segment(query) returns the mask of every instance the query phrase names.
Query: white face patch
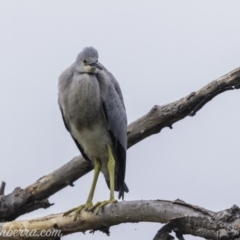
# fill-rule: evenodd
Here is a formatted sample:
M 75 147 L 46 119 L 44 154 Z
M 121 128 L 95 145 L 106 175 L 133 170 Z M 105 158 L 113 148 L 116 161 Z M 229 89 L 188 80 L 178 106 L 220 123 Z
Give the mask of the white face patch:
M 84 68 L 84 72 L 87 73 L 97 73 L 98 69 L 97 68 L 93 66 L 85 65 Z

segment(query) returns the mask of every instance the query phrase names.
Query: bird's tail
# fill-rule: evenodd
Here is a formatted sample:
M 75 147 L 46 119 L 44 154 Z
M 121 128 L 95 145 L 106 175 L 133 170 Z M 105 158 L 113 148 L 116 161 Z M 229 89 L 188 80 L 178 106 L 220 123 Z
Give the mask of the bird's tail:
M 129 190 L 125 182 L 123 182 L 123 185 L 119 180 L 119 183 L 116 179 L 114 186 L 115 186 L 115 189 L 114 190 L 119 192 L 118 197 L 119 200 L 120 198 L 124 199 L 124 192 L 128 193 L 129 191 Z M 110 182 L 107 178 L 106 181 L 106 182 L 109 189 L 110 189 Z
M 129 191 L 129 190 L 125 182 L 124 182 L 122 186 L 121 185 L 119 189 L 118 192 L 119 190 L 118 199 L 121 199 L 121 197 L 124 201 L 124 192 L 128 193 Z

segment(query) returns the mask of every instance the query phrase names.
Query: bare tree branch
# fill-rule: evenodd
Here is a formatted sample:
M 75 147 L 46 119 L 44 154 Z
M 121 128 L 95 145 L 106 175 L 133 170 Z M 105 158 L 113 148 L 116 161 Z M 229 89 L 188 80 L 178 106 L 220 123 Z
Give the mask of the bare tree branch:
M 92 170 L 92 166 L 89 162 L 85 160 L 80 156 L 74 158 L 69 162 L 53 172 L 39 179 L 34 183 L 26 188 L 25 189 L 17 188 L 11 193 L 5 196 L 0 196 L 0 221 L 10 221 L 24 214 L 35 210 L 41 208 L 47 208 L 51 206 L 47 199 L 50 196 L 68 185 L 73 186 L 73 182 L 87 173 Z
M 128 126 L 128 147 L 130 147 L 149 136 L 160 132 L 165 127 L 172 127 L 172 124 L 188 116 L 194 116 L 206 103 L 219 94 L 226 91 L 240 88 L 240 67 L 239 67 L 226 75 L 210 83 L 204 87 L 175 102 L 161 106 L 155 106 L 145 115 Z M 10 194 L 0 196 L 0 221 L 10 221 L 23 214 L 39 208 L 46 208 L 52 205 L 46 200 L 50 196 L 68 185 L 73 186 L 73 182 L 87 173 L 92 170 L 91 164 L 83 159 L 81 156 L 77 156 L 68 163 L 51 173 L 41 178 L 31 185 L 24 189 L 17 188 Z M 104 227 L 97 224 L 85 228 L 86 230 L 91 228 L 98 229 Z M 186 221 L 186 217 L 180 219 L 173 224 L 180 226 L 182 222 Z M 126 209 L 129 209 L 128 204 L 133 205 L 130 203 L 120 203 L 115 206 L 123 206 L 127 204 Z M 200 211 L 206 219 L 206 212 L 201 212 L 199 207 L 195 207 L 194 211 Z M 121 221 L 114 221 L 112 218 L 112 225 L 119 224 Z M 61 216 L 55 215 L 53 219 L 57 218 L 64 222 Z M 130 221 L 125 214 L 123 223 Z M 115 212 L 118 208 L 114 208 L 114 213 L 117 220 L 118 218 Z M 154 215 L 149 215 L 150 221 L 152 221 Z M 185 215 L 190 216 L 192 221 L 192 214 L 188 215 L 185 211 Z M 90 222 L 85 222 L 86 226 L 91 223 L 92 217 Z M 188 206 L 184 203 L 182 207 L 188 208 Z M 5 187 L 1 187 L 1 191 L 2 193 Z M 181 202 L 174 202 L 180 206 Z M 88 216 L 92 215 L 87 213 L 82 213 Z M 140 205 L 135 201 L 136 207 Z M 168 222 L 161 220 L 157 219 L 160 222 Z M 79 230 L 80 231 L 84 231 L 84 227 Z M 2 226 L 7 226 L 5 222 Z M 137 221 L 141 221 L 141 219 L 139 220 L 136 216 Z M 137 215 L 141 216 L 143 215 L 138 213 Z M 146 221 L 145 217 L 141 218 Z M 109 214 L 107 218 L 111 218 Z M 161 215 L 157 217 L 161 219 Z M 197 220 L 193 220 L 197 223 Z M 210 211 L 205 210 L 209 213 Z M 209 221 L 209 216 L 207 218 Z
M 40 231 L 43 229 L 47 230 L 52 229 L 61 229 L 62 234 L 65 235 L 76 232 L 84 232 L 88 230 L 106 228 L 122 223 L 129 222 L 140 222 L 144 221 L 165 223 L 172 219 L 185 216 L 185 215 L 198 217 L 199 216 L 209 218 L 209 214 L 204 213 L 191 207 L 191 205 L 186 206 L 175 202 L 158 200 L 154 201 L 123 201 L 116 204 L 110 204 L 104 207 L 104 211 L 99 213 L 99 215 L 83 211 L 77 220 L 78 221 L 73 221 L 74 213 L 64 218 L 62 214 L 56 214 L 36 219 L 32 219 L 29 221 L 16 221 L 2 224 L 2 230 L 7 231 L 10 227 L 13 229 L 21 229 L 25 227 L 29 230 L 34 229 Z
M 231 72 L 216 80 L 210 83 L 197 91 L 192 93 L 181 99 L 172 103 L 161 106 L 156 105 L 145 115 L 132 123 L 128 127 L 128 132 L 129 136 L 128 147 L 130 147 L 149 136 L 153 134 L 159 133 L 164 127 L 172 127 L 172 124 L 188 116 L 193 116 L 208 102 L 213 98 L 223 92 L 240 88 L 240 67 Z
M 207 239 L 236 239 L 240 237 L 240 210 L 236 205 L 231 208 L 217 213 L 189 204 L 184 204 L 184 202 L 174 201 L 154 200 L 156 201 L 125 201 L 105 206 L 103 211 L 98 215 L 84 211 L 83 210 L 76 221 L 73 221 L 74 213 L 64 218 L 62 214 L 57 214 L 51 215 L 41 218 L 4 223 L 0 224 L 0 232 L 6 232 L 10 229 L 24 232 L 24 229 L 33 230 L 40 234 L 42 230 L 49 231 L 60 230 L 62 235 L 66 235 L 77 232 L 84 232 L 88 230 L 99 230 L 104 229 L 105 232 L 109 227 L 123 223 L 152 222 L 167 223 L 158 233 L 153 240 L 171 239 L 171 235 L 167 234 L 174 231 L 179 239 L 183 240 L 183 234 L 190 234 L 196 236 L 203 237 Z M 21 237 L 9 238 L 7 239 L 34 239 L 26 235 Z
M 190 216 L 186 216 L 173 219 L 170 220 L 167 225 L 169 233 L 172 229 L 175 232 L 178 239 L 183 239 L 183 234 L 190 234 L 196 236 L 202 237 L 208 239 L 240 239 L 240 208 L 234 205 L 230 208 L 213 214 L 211 218 Z

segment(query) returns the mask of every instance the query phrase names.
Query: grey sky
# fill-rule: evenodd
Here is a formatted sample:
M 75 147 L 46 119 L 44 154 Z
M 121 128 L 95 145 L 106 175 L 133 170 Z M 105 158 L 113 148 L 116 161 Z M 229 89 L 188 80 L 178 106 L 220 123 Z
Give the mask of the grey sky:
M 63 1 L 59 0 L 11 1 L 1 1 L 0 14 L 0 84 L 1 133 L 0 144 L 0 158 L 2 162 L 0 170 L 1 179 L 7 182 L 7 194 L 18 186 L 25 187 L 37 179 L 59 167 L 79 153 L 63 124 L 57 104 L 57 80 L 62 71 L 74 61 L 78 53 L 86 46 L 92 46 L 98 49 L 100 62 L 110 70 L 118 80 L 123 92 L 129 123 L 146 113 L 155 104 L 164 104 L 178 99 L 196 90 L 240 65 L 240 2 L 236 0 L 228 1 L 121 1 Z M 125 196 L 125 200 L 148 199 L 165 199 L 172 200 L 179 199 L 216 211 L 229 207 L 235 204 L 240 205 L 240 195 L 236 188 L 240 185 L 239 169 L 240 165 L 239 161 L 240 151 L 239 145 L 240 99 L 240 91 L 232 91 L 221 95 L 208 104 L 193 118 L 187 118 L 173 125 L 173 130 L 165 129 L 159 134 L 151 137 L 131 148 L 128 152 L 126 179 L 130 192 Z M 86 201 L 93 174 L 90 174 L 76 182 L 74 188 L 69 187 L 49 198 L 56 205 L 46 210 L 39 210 L 20 218 L 32 218 L 65 211 Z M 121 225 L 111 228 L 111 239 L 117 240 L 124 239 L 151 239 L 159 228 L 160 224 L 148 223 Z M 102 175 L 96 189 L 95 201 L 107 199 L 109 192 Z M 87 240 L 110 239 L 101 233 L 87 234 L 78 233 L 64 239 L 75 239 L 80 236 Z

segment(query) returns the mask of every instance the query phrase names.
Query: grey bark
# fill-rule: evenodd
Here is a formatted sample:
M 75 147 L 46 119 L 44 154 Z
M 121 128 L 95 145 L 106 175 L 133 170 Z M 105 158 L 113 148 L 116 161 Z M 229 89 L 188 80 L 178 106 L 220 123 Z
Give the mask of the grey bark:
M 88 230 L 92 232 L 99 230 L 105 233 L 109 234 L 109 227 L 123 223 L 153 222 L 166 223 L 160 230 L 153 239 L 156 240 L 170 239 L 174 238 L 169 234 L 172 230 L 179 239 L 183 239 L 183 234 L 189 234 L 209 239 L 240 239 L 240 209 L 236 206 L 216 213 L 209 210 L 188 204 L 180 200 L 173 201 L 157 200 L 145 201 L 124 201 L 114 204 L 110 204 L 104 207 L 104 210 L 97 214 L 82 211 L 76 221 L 73 221 L 75 212 L 64 218 L 62 213 L 47 216 L 40 218 L 28 220 L 21 220 L 8 223 L 4 223 L 0 224 L 0 228 L 6 232 L 10 229 L 24 230 L 26 227 L 29 231 L 34 230 L 38 233 L 43 229 L 49 231 L 57 229 L 61 231 L 61 235 L 63 236 L 77 232 L 84 232 Z M 34 238 L 26 236 L 9 237 L 8 240 L 15 239 L 44 239 L 42 238 Z M 4 236 L 0 237 L 2 240 Z
M 48 197 L 59 191 L 63 188 L 69 185 L 73 187 L 73 182 L 87 173 L 93 168 L 90 163 L 86 161 L 80 156 L 74 158 L 69 162 L 58 169 L 47 175 L 40 178 L 34 183 L 27 187 L 23 189 L 18 187 L 11 193 L 5 196 L 0 196 L 0 222 L 9 221 L 13 220 L 18 217 L 26 213 L 31 212 L 37 209 L 42 208 L 49 208 L 52 204 L 48 202 Z
M 219 94 L 223 92 L 240 88 L 240 67 L 236 69 L 218 79 L 211 82 L 207 85 L 195 92 L 191 93 L 185 97 L 177 101 L 161 106 L 157 105 L 152 108 L 147 114 L 135 121 L 128 126 L 129 139 L 128 143 L 128 147 L 130 147 L 149 136 L 153 134 L 159 133 L 163 128 L 168 127 L 172 128 L 172 126 L 175 122 L 179 121 L 188 116 L 194 116 L 204 105 L 210 101 Z

